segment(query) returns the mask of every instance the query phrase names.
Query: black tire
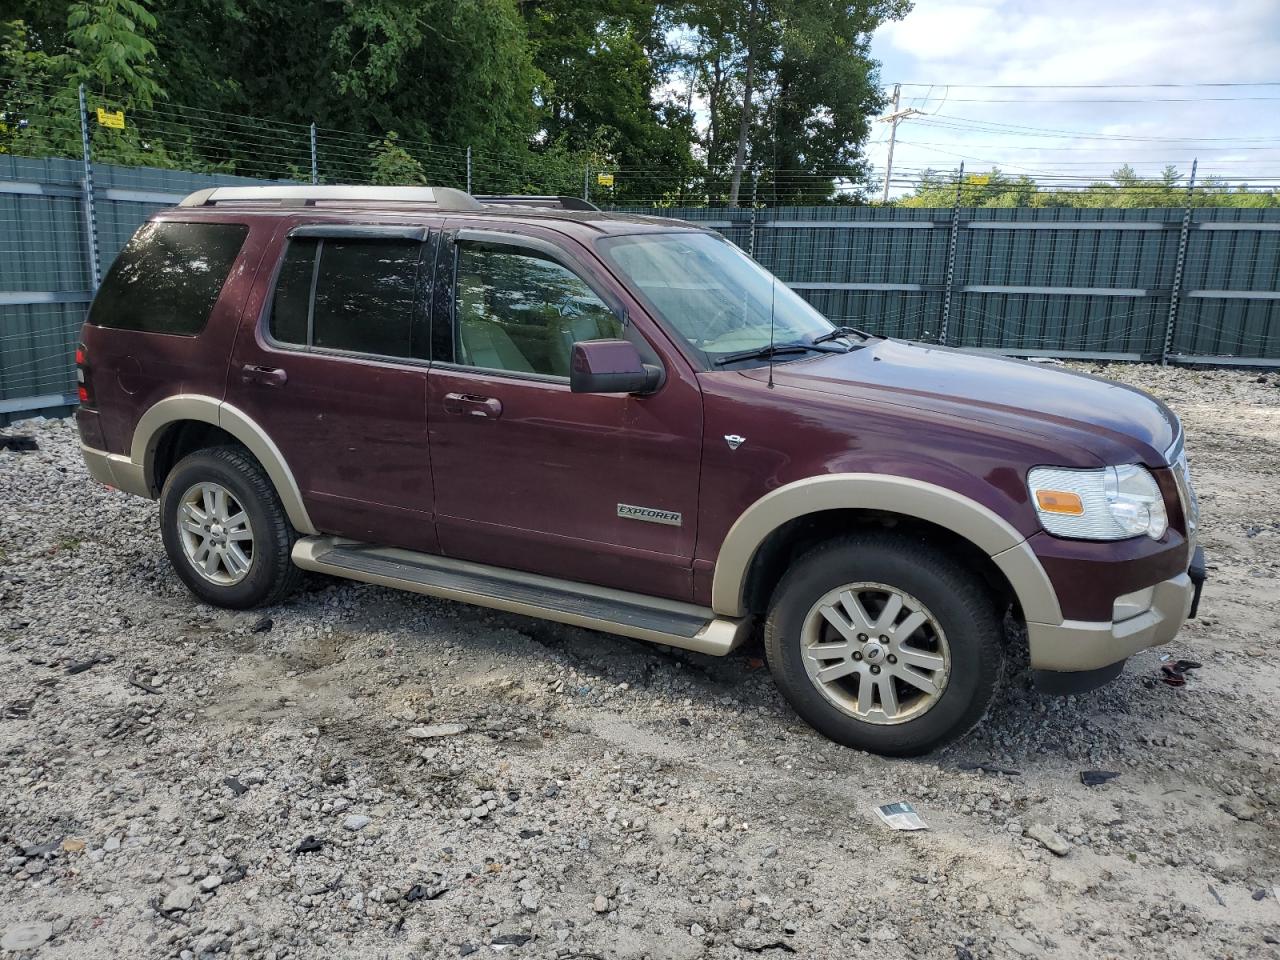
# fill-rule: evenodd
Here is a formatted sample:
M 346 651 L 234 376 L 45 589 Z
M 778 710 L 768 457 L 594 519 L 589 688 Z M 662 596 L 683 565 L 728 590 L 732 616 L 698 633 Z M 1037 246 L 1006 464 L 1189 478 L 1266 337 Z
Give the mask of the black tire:
M 783 695 L 802 718 L 832 741 L 889 757 L 923 754 L 967 733 L 984 717 L 1001 682 L 1004 658 L 1003 629 L 991 592 L 981 577 L 921 537 L 880 532 L 836 538 L 811 550 L 792 565 L 774 592 L 765 626 L 765 645 L 769 667 Z M 821 597 L 843 586 L 856 583 L 874 583 L 892 587 L 923 603 L 945 635 L 951 658 L 949 678 L 933 705 L 919 715 L 895 724 L 875 724 L 838 708 L 806 671 L 802 637 L 804 620 Z
M 243 448 L 226 446 L 199 450 L 183 458 L 168 474 L 160 498 L 162 534 L 165 549 L 178 576 L 197 597 L 213 605 L 234 609 L 246 609 L 279 603 L 297 589 L 303 573 L 291 560 L 291 552 L 298 535 L 290 523 L 272 483 L 259 463 Z M 179 528 L 179 511 L 184 493 L 201 482 L 214 482 L 229 491 L 247 515 L 253 533 L 251 560 L 248 570 L 238 582 L 225 584 L 215 583 L 201 574 L 186 554 Z

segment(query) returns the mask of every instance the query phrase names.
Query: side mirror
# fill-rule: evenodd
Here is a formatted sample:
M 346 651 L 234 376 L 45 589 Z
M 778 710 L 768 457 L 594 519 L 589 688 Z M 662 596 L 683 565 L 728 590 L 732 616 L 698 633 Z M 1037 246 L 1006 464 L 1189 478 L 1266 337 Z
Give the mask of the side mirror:
M 577 393 L 621 393 L 640 394 L 652 392 L 660 385 L 663 371 L 657 366 L 644 364 L 635 344 L 625 340 L 595 340 L 573 343 L 570 370 L 571 391 Z

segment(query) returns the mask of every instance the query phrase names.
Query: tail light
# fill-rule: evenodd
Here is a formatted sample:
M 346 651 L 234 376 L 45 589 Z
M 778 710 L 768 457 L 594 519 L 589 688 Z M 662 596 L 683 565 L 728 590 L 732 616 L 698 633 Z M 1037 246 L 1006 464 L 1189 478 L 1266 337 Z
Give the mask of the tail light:
M 88 407 L 93 407 L 93 399 L 89 384 L 88 372 L 89 368 L 86 349 L 83 343 L 77 346 L 75 353 L 76 373 L 78 393 L 78 399 L 81 406 Z

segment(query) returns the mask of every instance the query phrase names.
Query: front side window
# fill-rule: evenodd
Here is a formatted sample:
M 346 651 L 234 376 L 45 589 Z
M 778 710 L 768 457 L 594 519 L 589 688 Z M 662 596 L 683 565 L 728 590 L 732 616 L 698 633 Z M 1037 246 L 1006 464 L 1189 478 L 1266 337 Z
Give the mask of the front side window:
M 100 288 L 89 312 L 88 323 L 98 326 L 137 331 L 191 336 L 202 332 L 249 230 L 246 224 L 155 222 L 142 226 L 117 257 Z
M 603 240 L 599 245 L 634 291 L 638 293 L 670 328 L 701 354 L 708 367 L 727 361 L 731 356 L 767 348 L 770 344 L 806 346 L 835 327 L 802 298 L 739 249 L 720 237 L 705 233 L 675 232 L 632 235 Z M 740 362 L 766 362 L 767 358 L 743 356 Z
M 567 377 L 574 342 L 622 337 L 622 323 L 581 278 L 562 265 L 529 249 L 461 243 L 458 248 L 455 302 L 457 362 L 469 366 L 506 371 Z
M 268 327 L 272 337 L 280 343 L 399 358 L 426 358 L 427 340 L 415 319 L 421 243 L 397 239 L 299 238 L 290 240 L 277 279 Z

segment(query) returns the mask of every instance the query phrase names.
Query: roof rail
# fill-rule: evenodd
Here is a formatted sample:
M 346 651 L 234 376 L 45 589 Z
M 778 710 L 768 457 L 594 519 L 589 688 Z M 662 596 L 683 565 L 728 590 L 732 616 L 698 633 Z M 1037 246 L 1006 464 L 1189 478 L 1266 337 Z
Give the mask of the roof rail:
M 599 207 L 586 199 L 570 196 L 534 195 L 477 195 L 475 199 L 487 205 L 524 206 L 583 211 L 600 211 Z
M 180 202 L 179 207 L 209 206 L 225 203 L 277 204 L 283 206 L 307 206 L 323 203 L 339 205 L 372 203 L 432 205 L 441 210 L 459 211 L 484 209 L 479 202 L 464 191 L 442 187 L 411 187 L 336 185 L 264 185 L 237 187 L 215 187 L 194 192 Z

